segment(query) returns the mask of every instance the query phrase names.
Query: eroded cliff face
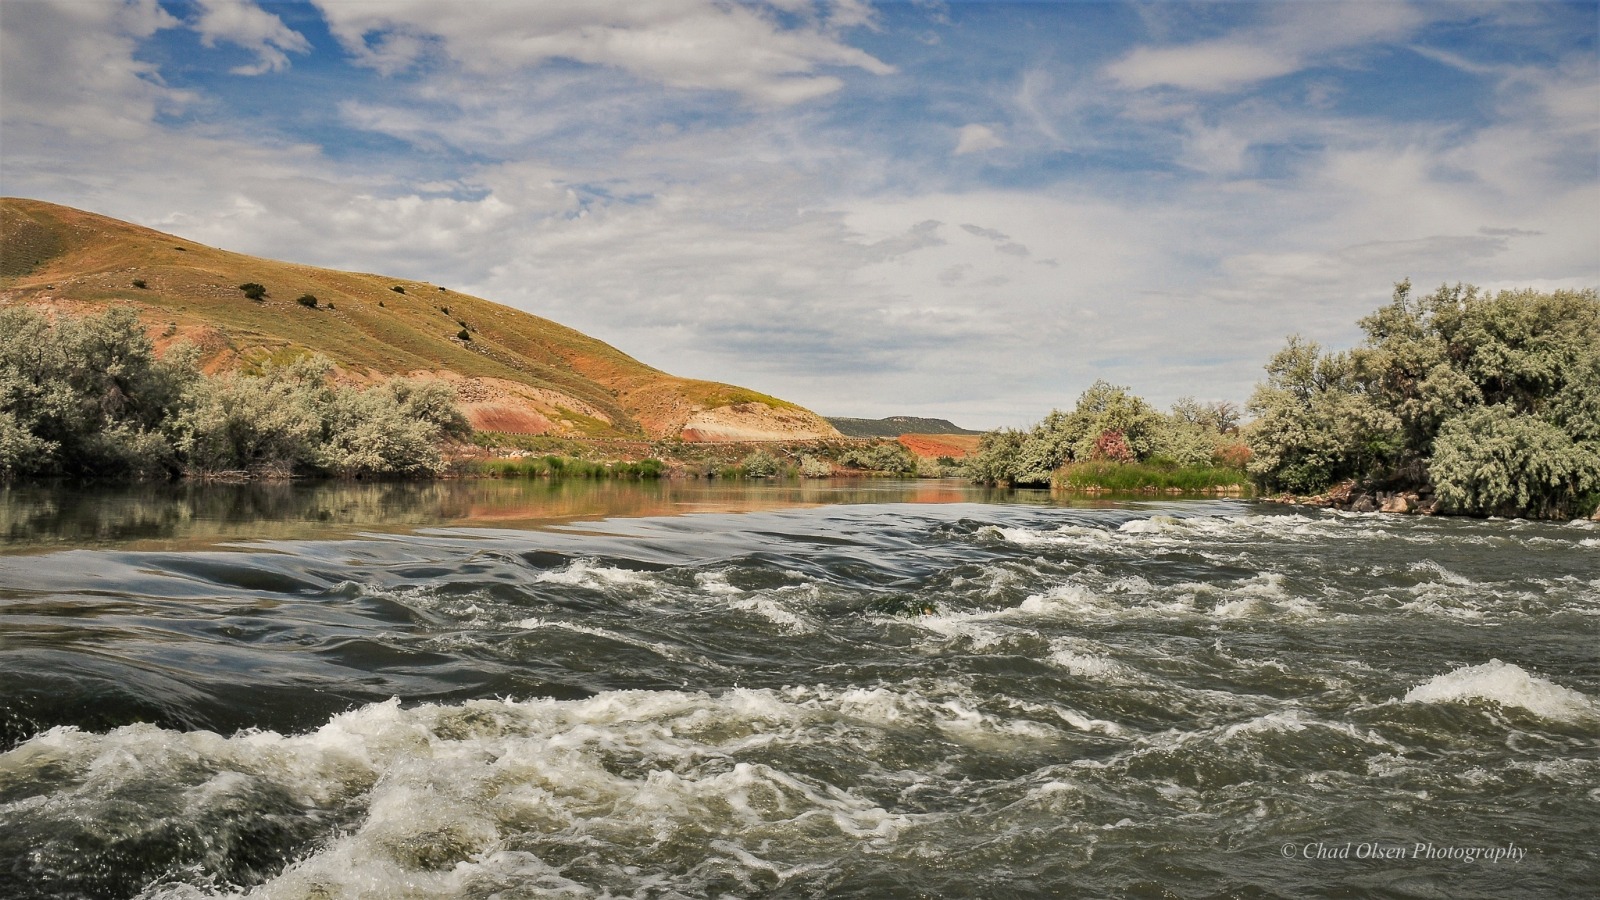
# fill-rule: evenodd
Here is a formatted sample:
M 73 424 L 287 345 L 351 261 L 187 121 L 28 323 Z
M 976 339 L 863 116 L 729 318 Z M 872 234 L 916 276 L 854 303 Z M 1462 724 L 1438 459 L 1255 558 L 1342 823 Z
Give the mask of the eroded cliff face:
M 838 431 L 817 415 L 799 407 L 775 408 L 762 403 L 748 402 L 694 412 L 680 427 L 679 436 L 688 441 L 733 441 L 800 440 L 840 437 Z

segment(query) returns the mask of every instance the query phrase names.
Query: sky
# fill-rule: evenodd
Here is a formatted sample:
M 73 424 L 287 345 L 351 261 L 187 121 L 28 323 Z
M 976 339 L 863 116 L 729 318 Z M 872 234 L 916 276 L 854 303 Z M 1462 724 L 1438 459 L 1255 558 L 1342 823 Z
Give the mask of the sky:
M 1104 378 L 1165 406 L 1182 396 L 1244 403 L 1272 352 L 1297 333 L 1336 350 L 1359 343 L 1358 319 L 1388 301 L 1394 282 L 1550 289 L 1600 286 L 1600 7 L 1595 4 L 1342 2 L 869 2 L 865 0 L 311 0 L 5 0 L 0 5 L 0 192 L 81 207 L 238 252 L 433 282 L 572 325 L 672 374 L 742 384 L 836 416 L 943 416 L 968 427 L 1027 426 Z

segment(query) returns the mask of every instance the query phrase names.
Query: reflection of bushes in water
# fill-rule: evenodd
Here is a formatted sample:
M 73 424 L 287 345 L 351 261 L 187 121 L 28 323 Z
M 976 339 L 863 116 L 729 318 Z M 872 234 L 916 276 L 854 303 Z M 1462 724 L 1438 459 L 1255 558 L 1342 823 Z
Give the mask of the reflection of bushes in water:
M 223 540 L 258 539 L 300 540 L 350 536 L 361 531 L 448 525 L 519 527 L 524 523 L 617 516 L 668 515 L 683 511 L 685 501 L 700 509 L 762 509 L 793 504 L 881 502 L 921 497 L 927 493 L 915 486 L 885 488 L 882 482 L 799 481 L 765 482 L 536 478 L 488 478 L 429 482 L 355 482 L 210 484 L 204 483 L 150 484 L 88 490 L 58 483 L 0 486 L 0 536 L 12 551 L 137 541 L 179 542 L 200 545 Z
M 0 531 L 9 543 L 28 543 L 42 537 L 70 541 L 112 540 L 162 536 L 179 530 L 189 517 L 184 504 L 173 497 L 137 496 L 105 496 L 37 485 L 0 488 Z
M 362 483 L 329 482 L 310 485 L 282 483 L 141 485 L 112 490 L 50 485 L 28 485 L 0 488 L 0 533 L 13 543 L 137 540 L 211 536 L 265 523 L 350 525 L 420 524 L 465 518 L 479 499 L 468 483 Z

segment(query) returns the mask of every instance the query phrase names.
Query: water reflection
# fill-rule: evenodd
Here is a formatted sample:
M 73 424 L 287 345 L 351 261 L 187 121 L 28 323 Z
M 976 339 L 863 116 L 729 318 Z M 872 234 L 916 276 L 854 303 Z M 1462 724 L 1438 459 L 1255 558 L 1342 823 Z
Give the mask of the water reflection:
M 115 546 L 130 549 L 197 549 L 237 540 L 334 538 L 364 532 L 405 532 L 421 527 L 473 525 L 514 528 L 568 521 L 703 512 L 730 512 L 843 503 L 921 503 L 986 502 L 1023 497 L 954 481 L 907 481 L 848 479 L 775 482 L 681 481 L 640 482 L 530 479 L 471 479 L 416 483 L 324 482 L 315 483 L 177 484 L 119 486 L 17 485 L 0 487 L 0 553 L 29 553 L 72 547 Z M 1046 494 L 1034 497 L 1036 502 L 1049 502 Z

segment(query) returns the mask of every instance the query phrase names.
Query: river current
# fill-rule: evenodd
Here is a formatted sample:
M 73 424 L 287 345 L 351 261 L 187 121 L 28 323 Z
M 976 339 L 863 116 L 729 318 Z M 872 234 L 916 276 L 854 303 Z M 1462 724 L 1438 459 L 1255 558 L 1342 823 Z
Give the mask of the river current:
M 952 483 L 757 486 L 488 483 L 418 486 L 174 489 L 94 495 L 47 488 L 0 491 L 0 898 L 510 898 L 1591 897 L 1600 865 L 1600 526 L 1353 514 L 1226 500 L 1075 503 L 1048 495 L 985 492 Z

